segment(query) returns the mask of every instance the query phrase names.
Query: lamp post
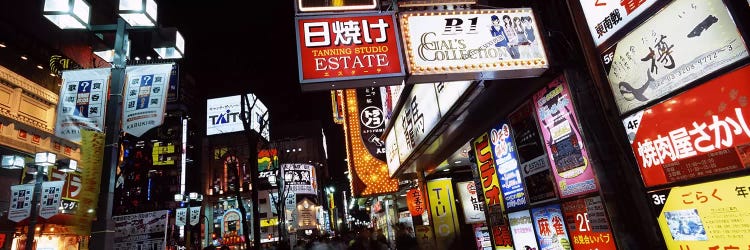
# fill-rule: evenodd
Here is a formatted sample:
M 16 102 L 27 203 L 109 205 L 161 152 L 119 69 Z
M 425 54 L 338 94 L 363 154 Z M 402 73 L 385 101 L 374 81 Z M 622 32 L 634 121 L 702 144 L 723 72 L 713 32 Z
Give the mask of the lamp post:
M 185 238 L 185 242 L 186 242 L 185 246 L 187 250 L 191 249 L 192 243 L 191 237 L 192 233 L 190 219 L 191 207 L 190 205 L 191 201 L 199 201 L 199 202 L 203 200 L 203 195 L 195 192 L 190 192 L 187 196 L 181 193 L 174 195 L 174 200 L 183 204 L 187 204 L 186 215 L 185 231 L 187 231 Z
M 61 29 L 88 29 L 95 32 L 115 32 L 115 40 L 112 64 L 111 84 L 107 104 L 107 108 L 104 131 L 106 135 L 105 140 L 105 152 L 103 162 L 101 183 L 98 204 L 97 218 L 92 224 L 91 241 L 90 245 L 91 249 L 113 249 L 115 227 L 112 216 L 116 167 L 119 154 L 119 140 L 123 98 L 122 94 L 125 80 L 126 52 L 129 31 L 137 30 L 152 29 L 156 26 L 157 16 L 157 6 L 154 0 L 119 0 L 119 16 L 116 24 L 104 25 L 89 25 L 91 7 L 83 0 L 45 0 L 43 14 L 46 18 Z M 163 59 L 172 59 L 181 58 L 184 53 L 184 39 L 175 29 L 174 34 L 175 42 L 168 44 L 160 44 L 155 50 Z

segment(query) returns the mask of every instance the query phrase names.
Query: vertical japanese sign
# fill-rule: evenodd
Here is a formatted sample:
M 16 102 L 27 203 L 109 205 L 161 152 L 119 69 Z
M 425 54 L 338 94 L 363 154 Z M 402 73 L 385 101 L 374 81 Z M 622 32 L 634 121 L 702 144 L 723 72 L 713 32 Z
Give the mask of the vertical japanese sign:
M 517 152 L 512 140 L 510 125 L 506 122 L 501 122 L 499 125 L 491 129 L 489 134 L 492 144 L 492 149 L 500 185 L 505 203 L 508 209 L 513 208 L 527 206 L 526 196 L 519 167 Z
M 298 164 L 281 164 L 282 171 L 282 175 L 284 179 L 284 185 L 288 192 L 299 194 L 316 194 L 316 178 L 314 174 L 314 166 L 307 164 Z
M 700 78 L 748 56 L 748 52 L 743 39 L 722 0 L 684 0 L 682 1 L 673 1 L 656 15 L 644 23 L 602 54 L 602 58 L 613 94 L 621 113 L 636 109 L 685 86 Z M 663 25 L 668 23 L 673 25 Z
M 533 223 L 529 210 L 524 210 L 508 214 L 510 225 L 510 229 L 512 234 L 513 242 L 515 249 L 524 250 L 535 250 L 539 249 L 536 239 L 535 234 Z
M 186 225 L 187 215 L 187 208 L 179 208 L 175 209 L 175 226 L 179 226 L 181 227 Z
M 509 121 L 512 129 L 512 133 L 521 166 L 521 174 L 524 180 L 523 182 L 528 193 L 528 200 L 530 204 L 535 204 L 552 200 L 557 197 L 548 158 L 538 130 L 533 107 L 531 102 L 526 102 L 508 116 Z
M 450 178 L 444 178 L 442 179 L 431 180 L 427 182 L 428 195 L 430 202 L 430 211 L 432 216 L 434 232 L 438 250 L 448 250 L 460 233 L 460 226 L 458 223 L 458 218 L 456 213 L 454 192 L 452 186 L 452 182 Z
M 8 213 L 8 218 L 10 221 L 19 222 L 29 217 L 31 212 L 31 207 L 33 192 L 35 185 L 33 184 L 25 184 L 23 185 L 15 185 L 11 186 L 11 194 L 10 207 Z
M 61 203 L 62 191 L 65 181 L 47 181 L 42 183 L 42 186 L 39 211 L 39 217 L 43 218 L 48 219 L 55 215 L 59 213 L 60 203 Z
M 498 180 L 488 133 L 485 133 L 472 141 L 472 145 L 475 153 L 479 176 L 482 186 L 483 193 L 485 198 L 485 203 L 488 208 L 498 205 L 502 207 L 503 203 L 501 196 L 501 192 L 499 187 Z
M 535 232 L 540 245 L 540 250 L 572 250 L 571 245 L 567 234 L 566 227 L 561 210 L 560 205 L 555 204 L 544 207 L 534 208 L 531 211 L 532 217 L 535 224 Z
M 168 86 L 169 86 L 166 100 L 168 101 L 166 102 L 175 102 L 179 100 L 179 91 L 180 85 L 179 68 L 178 64 L 173 64 L 172 69 L 170 73 L 170 77 Z
M 434 86 L 434 84 L 416 84 L 407 98 L 396 120 L 394 127 L 398 133 L 397 136 L 399 157 L 402 162 L 406 160 L 417 146 L 422 142 L 437 124 L 440 119 L 440 114 L 438 101 Z
M 398 132 L 396 130 L 395 126 L 394 128 L 390 130 L 386 138 L 385 142 L 387 166 L 388 166 L 389 176 L 393 176 L 400 166 L 401 162 L 398 145 L 398 140 L 396 137 Z
M 297 220 L 297 206 L 296 208 L 297 203 L 296 194 L 292 192 L 286 192 L 285 202 L 284 207 L 285 216 L 287 224 L 291 226 L 292 230 L 296 230 Z
M 750 176 L 748 176 L 673 188 L 665 195 L 658 195 L 654 205 L 663 204 L 659 212 L 658 220 L 667 248 L 671 250 L 698 249 L 746 249 L 750 248 L 747 237 L 750 232 Z
M 122 119 L 124 132 L 139 137 L 149 130 L 162 124 L 166 105 L 166 101 L 169 84 L 170 75 L 172 70 L 172 64 L 157 64 L 154 65 L 130 66 L 126 68 L 126 81 L 124 93 L 124 110 Z
M 615 250 L 617 249 L 605 210 L 604 204 L 599 196 L 570 201 L 563 203 L 564 218 L 567 223 L 568 231 L 572 239 L 574 249 L 591 250 Z
M 424 212 L 426 207 L 425 198 L 422 191 L 416 188 L 415 188 L 408 191 L 406 197 L 408 209 L 412 216 L 421 216 Z
M 61 138 L 76 142 L 81 142 L 81 129 L 88 129 L 102 132 L 104 127 L 104 120 L 109 81 L 111 69 L 107 68 L 94 69 L 63 71 L 60 93 L 60 102 L 58 105 L 55 129 L 55 135 Z
M 415 234 L 419 248 L 421 250 L 433 250 L 437 249 L 435 242 L 435 238 L 432 227 L 427 225 L 415 225 Z
M 111 217 L 115 225 L 114 250 L 145 249 L 162 250 L 166 249 L 167 226 L 169 219 L 167 210 L 158 211 L 117 216 Z
M 485 222 L 484 205 L 481 200 L 478 199 L 477 194 L 476 186 L 474 181 L 468 181 L 466 182 L 460 182 L 456 183 L 460 199 L 462 206 L 465 222 L 470 224 L 472 223 Z
M 380 14 L 313 17 L 297 18 L 296 25 L 300 81 L 304 90 L 312 83 L 318 82 L 404 76 L 404 71 L 401 56 L 400 40 L 397 36 L 395 16 L 390 12 Z M 336 86 L 345 88 L 350 86 Z
M 581 5 L 588 25 L 589 30 L 596 46 L 598 46 L 603 43 L 615 33 L 642 13 L 658 0 L 580 0 Z
M 68 172 L 68 173 L 60 171 L 55 168 L 50 169 L 51 174 L 49 179 L 53 181 L 64 181 L 64 184 L 62 188 L 62 199 L 60 207 L 64 208 L 60 211 L 65 214 L 71 214 L 75 213 L 78 209 L 79 201 L 79 195 L 81 194 L 83 185 L 82 181 L 82 177 L 81 173 L 75 172 Z
M 79 202 L 74 224 L 79 226 L 73 228 L 78 234 L 83 235 L 90 234 L 91 226 L 91 221 L 96 217 L 96 212 L 92 213 L 88 211 L 96 211 L 100 189 L 100 184 L 102 173 L 102 169 L 104 154 L 104 147 L 105 139 L 103 133 L 87 130 L 82 130 L 81 136 L 82 140 L 81 149 L 81 166 L 86 166 L 82 170 L 80 191 L 77 196 Z
M 750 126 L 746 123 L 750 117 L 750 111 L 747 107 L 747 101 L 750 96 L 750 67 L 747 66 L 731 72 L 630 116 L 624 119 L 624 124 L 640 169 L 644 183 L 648 187 L 713 175 L 720 173 L 740 170 L 750 165 Z
M 200 214 L 201 212 L 201 207 L 190 207 L 190 216 L 189 221 L 190 225 L 195 226 L 195 225 L 199 224 L 201 216 Z
M 534 95 L 534 99 L 537 117 L 542 131 L 543 139 L 561 197 L 564 198 L 597 191 L 597 186 L 593 171 L 583 140 L 569 88 L 564 75 L 563 74 Z
M 490 233 L 488 227 L 483 223 L 479 223 L 477 224 L 473 224 L 473 228 L 478 250 L 493 250 L 492 246 Z
M 380 93 L 379 89 L 375 87 L 369 87 L 357 89 L 357 104 L 359 112 L 360 130 L 361 139 L 362 139 L 369 154 L 382 161 L 386 162 L 386 155 L 385 142 L 380 139 L 385 129 L 385 119 L 382 107 Z

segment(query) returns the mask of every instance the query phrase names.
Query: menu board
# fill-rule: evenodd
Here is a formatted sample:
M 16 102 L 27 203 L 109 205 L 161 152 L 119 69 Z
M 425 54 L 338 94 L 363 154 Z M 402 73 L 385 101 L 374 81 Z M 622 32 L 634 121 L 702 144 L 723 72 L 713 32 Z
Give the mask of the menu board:
M 611 231 L 609 223 L 602 200 L 599 196 L 565 202 L 563 205 L 564 217 L 567 223 L 569 232 L 572 239 L 573 247 L 577 250 L 615 250 L 617 249 L 613 235 Z

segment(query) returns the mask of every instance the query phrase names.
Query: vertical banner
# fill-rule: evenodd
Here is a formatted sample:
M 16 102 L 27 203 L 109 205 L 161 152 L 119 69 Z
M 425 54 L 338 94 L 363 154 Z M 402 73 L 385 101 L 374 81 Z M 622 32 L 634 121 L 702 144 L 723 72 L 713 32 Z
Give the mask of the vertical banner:
M 122 124 L 124 132 L 139 137 L 149 130 L 162 124 L 166 105 L 166 100 L 169 86 L 169 81 L 172 70 L 172 64 L 157 64 L 153 65 L 131 66 L 126 68 L 126 81 L 124 93 L 124 110 L 122 120 Z
M 492 144 L 492 150 L 499 179 L 500 185 L 505 203 L 508 209 L 527 206 L 526 196 L 519 169 L 519 163 L 515 146 L 512 141 L 510 125 L 506 122 L 501 122 L 499 125 L 491 129 L 489 134 Z
M 62 78 L 62 84 L 60 90 L 60 102 L 58 105 L 55 127 L 55 135 L 61 138 L 76 142 L 81 142 L 81 129 L 88 129 L 103 132 L 106 105 L 111 68 L 98 68 L 94 69 L 63 71 Z
M 43 218 L 48 219 L 57 214 L 58 214 L 60 206 L 63 186 L 66 181 L 47 181 L 42 183 L 42 189 L 41 193 L 39 213 L 39 217 Z
M 533 223 L 529 210 L 523 210 L 516 212 L 508 214 L 513 241 L 515 249 L 524 250 L 539 250 L 537 243 Z
M 8 212 L 8 218 L 10 221 L 19 222 L 29 217 L 31 212 L 31 207 L 33 192 L 35 185 L 33 184 L 25 184 L 23 185 L 15 185 L 11 186 L 11 195 L 10 208 Z
M 594 175 L 584 143 L 570 92 L 564 75 L 563 74 L 534 95 L 536 110 L 546 148 L 558 187 L 562 198 L 589 193 L 597 191 L 597 186 Z
M 368 87 L 366 88 L 357 90 L 357 104 L 359 112 L 360 130 L 360 136 L 369 154 L 386 163 L 386 157 L 385 142 L 380 139 L 385 129 L 385 118 L 381 102 L 380 90 L 375 87 Z
M 79 207 L 76 212 L 75 221 L 74 225 L 78 225 L 73 229 L 80 235 L 86 235 L 90 234 L 91 226 L 91 221 L 95 218 L 98 201 L 98 197 L 100 190 L 100 183 L 101 179 L 104 153 L 104 143 L 105 139 L 103 133 L 87 130 L 82 130 L 81 133 L 82 142 L 81 147 L 81 161 L 78 165 L 82 166 L 81 181 L 80 191 L 78 195 Z
M 200 216 L 201 211 L 201 207 L 190 207 L 190 220 L 189 218 L 190 225 L 194 226 L 199 224 L 200 222 L 201 214 Z
M 175 213 L 175 225 L 181 227 L 186 225 L 187 215 L 187 208 L 176 208 Z
M 179 75 L 179 68 L 178 64 L 174 64 L 173 63 L 171 72 L 168 86 L 169 86 L 166 100 L 168 101 L 166 102 L 177 102 L 179 99 L 180 80 Z
M 512 134 L 521 164 L 521 172 L 528 195 L 528 201 L 532 205 L 556 199 L 557 197 L 554 184 L 554 179 L 551 172 L 548 159 L 538 130 L 533 107 L 531 102 L 526 102 L 508 116 L 512 130 Z
M 568 231 L 572 239 L 574 248 L 584 250 L 615 250 L 617 249 L 605 210 L 604 204 L 599 196 L 569 201 L 563 204 L 564 217 L 568 225 Z
M 437 243 L 437 250 L 448 250 L 456 239 L 460 233 L 460 226 L 458 223 L 458 219 L 454 202 L 455 198 L 452 186 L 452 182 L 450 178 L 445 178 L 427 181 L 428 194 L 430 202 L 430 209 L 434 225 L 433 225 L 436 243 Z
M 166 250 L 167 226 L 169 219 L 167 210 L 157 211 L 124 215 L 120 216 L 113 216 L 112 219 L 115 225 L 114 245 L 113 250 L 119 250 L 146 249 L 157 250 Z
M 485 133 L 473 140 L 472 144 L 476 157 L 476 163 L 478 168 L 479 178 L 482 185 L 483 192 L 485 199 L 485 203 L 488 207 L 492 207 L 498 205 L 502 207 L 503 203 L 501 196 L 501 192 L 499 187 L 498 180 L 488 133 Z
M 571 245 L 567 234 L 566 227 L 561 210 L 560 205 L 555 204 L 544 207 L 534 208 L 531 211 L 533 220 L 536 225 L 535 232 L 540 245 L 540 250 L 572 250 Z
M 296 214 L 297 206 L 296 208 L 297 203 L 296 194 L 292 192 L 285 192 L 286 194 L 284 208 L 285 212 L 286 224 L 292 227 L 291 233 L 292 232 L 297 229 L 296 228 L 297 222 L 296 216 L 297 218 L 297 212 Z
M 484 206 L 480 200 L 478 199 L 476 187 L 474 181 L 469 181 L 465 182 L 460 182 L 456 183 L 459 195 L 460 200 L 462 205 L 465 222 L 469 224 L 485 221 Z
M 408 209 L 412 216 L 420 216 L 424 213 L 426 204 L 425 202 L 425 198 L 422 191 L 418 188 L 414 188 L 406 192 L 406 200 Z

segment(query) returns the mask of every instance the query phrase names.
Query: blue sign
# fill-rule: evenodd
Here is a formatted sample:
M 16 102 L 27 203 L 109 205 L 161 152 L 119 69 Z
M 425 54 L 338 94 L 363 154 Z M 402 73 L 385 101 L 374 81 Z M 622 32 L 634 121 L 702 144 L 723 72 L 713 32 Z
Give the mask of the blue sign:
M 526 193 L 523 185 L 522 178 L 519 168 L 519 164 L 517 152 L 512 139 L 510 127 L 508 122 L 504 121 L 492 129 L 489 134 L 492 144 L 492 151 L 495 158 L 496 167 L 505 204 L 508 209 L 523 207 L 527 205 Z
M 545 207 L 535 208 L 531 209 L 532 219 L 535 225 L 535 232 L 539 243 L 540 249 L 545 249 L 568 250 L 572 249 L 568 235 L 565 222 L 562 215 L 561 206 L 558 204 L 553 204 Z

